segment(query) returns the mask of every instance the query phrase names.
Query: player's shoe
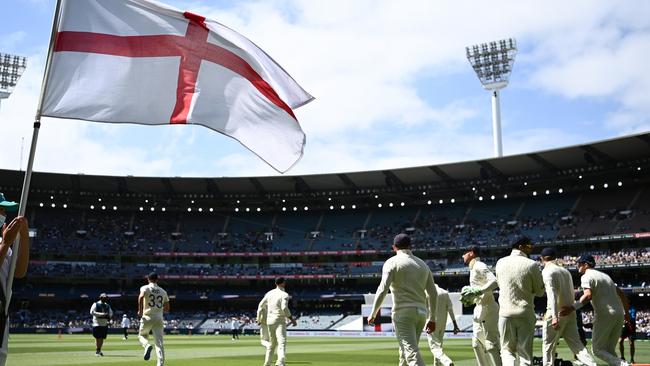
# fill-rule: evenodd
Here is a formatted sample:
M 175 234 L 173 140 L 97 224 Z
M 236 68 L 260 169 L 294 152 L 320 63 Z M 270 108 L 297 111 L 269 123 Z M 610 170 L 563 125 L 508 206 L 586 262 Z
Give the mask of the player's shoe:
M 145 349 L 143 357 L 144 360 L 146 361 L 150 359 L 152 350 L 153 350 L 153 346 L 152 345 L 148 345 Z
M 95 355 L 96 357 L 100 357 L 104 355 L 103 354 L 101 351 L 96 351 Z
M 125 341 L 128 339 L 125 337 L 121 338 Z

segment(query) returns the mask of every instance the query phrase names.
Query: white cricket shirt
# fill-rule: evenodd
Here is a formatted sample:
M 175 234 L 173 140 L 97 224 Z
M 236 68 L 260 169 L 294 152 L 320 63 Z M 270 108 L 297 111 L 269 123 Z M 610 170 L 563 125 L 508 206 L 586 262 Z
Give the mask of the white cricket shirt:
M 485 305 L 495 303 L 493 292 L 498 286 L 496 276 L 493 274 L 485 263 L 481 261 L 478 256 L 470 261 L 469 265 L 470 271 L 470 286 L 473 287 L 480 288 L 483 294 L 478 297 L 475 302 L 478 305 Z
M 267 292 L 261 301 L 258 306 L 258 318 L 264 318 L 264 316 L 259 314 L 266 309 L 266 324 L 274 324 L 279 321 L 286 322 L 287 318 L 291 317 L 291 313 L 288 305 L 290 297 L 284 290 L 277 286 L 276 288 Z
M 164 304 L 170 302 L 166 291 L 156 284 L 154 283 L 150 283 L 140 288 L 140 294 L 144 296 L 143 305 L 143 316 L 156 317 L 162 317 Z
M 621 315 L 625 313 L 623 305 L 616 290 L 617 287 L 610 277 L 606 274 L 597 270 L 589 268 L 581 278 L 581 287 L 584 289 L 590 289 L 592 294 L 591 304 L 594 310 L 594 316 Z
M 554 318 L 558 318 L 559 314 L 563 307 L 572 306 L 575 298 L 573 283 L 571 275 L 569 271 L 556 263 L 554 260 L 545 264 L 542 273 L 547 299 L 547 316 Z
M 498 259 L 495 269 L 499 289 L 499 303 L 500 307 L 499 314 L 502 317 L 528 317 L 535 316 L 534 309 L 534 297 L 544 295 L 544 285 L 540 269 L 538 263 L 532 260 L 524 253 L 517 249 L 513 249 L 511 255 Z
M 428 321 L 435 321 L 437 298 L 437 293 L 432 274 L 426 263 L 422 260 L 414 255 L 411 250 L 399 249 L 395 255 L 387 260 L 383 266 L 381 282 L 377 289 L 371 314 L 376 315 L 389 289 L 391 292 L 393 303 L 393 312 L 403 308 L 415 307 L 428 312 Z

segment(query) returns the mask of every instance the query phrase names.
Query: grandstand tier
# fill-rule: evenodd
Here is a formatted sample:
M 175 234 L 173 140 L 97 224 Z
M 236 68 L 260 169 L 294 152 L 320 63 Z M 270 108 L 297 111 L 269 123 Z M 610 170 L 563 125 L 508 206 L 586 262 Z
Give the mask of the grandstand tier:
M 460 257 L 465 247 L 478 244 L 485 261 L 491 265 L 508 252 L 511 237 L 525 233 L 539 246 L 557 246 L 564 264 L 577 276 L 573 265 L 577 256 L 586 251 L 596 256 L 599 267 L 610 273 L 639 307 L 649 308 L 650 288 L 646 275 L 650 260 L 650 133 L 586 145 L 495 159 L 395 170 L 300 176 L 233 178 L 147 178 L 35 173 L 27 209 L 33 251 L 27 278 L 14 282 L 13 327 L 78 325 L 88 321 L 87 308 L 100 292 L 108 292 L 115 308 L 132 316 L 137 291 L 147 273 L 156 270 L 172 298 L 173 313 L 168 317 L 169 327 L 219 332 L 233 316 L 252 332 L 256 304 L 278 275 L 288 278 L 294 309 L 302 315 L 301 326 L 306 330 L 327 329 L 334 324 L 345 324 L 358 314 L 364 295 L 376 290 L 383 262 L 391 255 L 391 241 L 396 232 L 410 233 L 416 253 L 428 262 L 438 284 L 455 292 L 467 283 L 468 272 Z M 0 170 L 0 190 L 11 199 L 20 195 L 22 172 Z M 39 315 L 44 308 L 54 309 L 44 317 Z M 543 298 L 536 306 L 543 310 Z

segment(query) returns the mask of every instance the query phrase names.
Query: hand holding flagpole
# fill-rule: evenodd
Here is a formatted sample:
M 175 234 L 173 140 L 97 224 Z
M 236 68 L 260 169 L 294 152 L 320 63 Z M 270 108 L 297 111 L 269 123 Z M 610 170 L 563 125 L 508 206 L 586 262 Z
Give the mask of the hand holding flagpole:
M 50 69 L 56 32 L 57 31 L 61 4 L 61 0 L 57 0 L 53 22 L 47 59 L 45 67 L 41 90 L 36 112 L 33 132 L 29 155 L 20 199 L 18 217 L 25 216 L 33 166 L 40 126 L 41 114 L 43 100 L 46 90 L 46 83 Z M 11 300 L 13 280 L 14 278 L 17 260 L 20 252 L 20 235 L 18 235 L 12 247 L 13 253 L 7 281 L 7 288 L 5 308 L 5 315 L 8 315 L 9 305 Z

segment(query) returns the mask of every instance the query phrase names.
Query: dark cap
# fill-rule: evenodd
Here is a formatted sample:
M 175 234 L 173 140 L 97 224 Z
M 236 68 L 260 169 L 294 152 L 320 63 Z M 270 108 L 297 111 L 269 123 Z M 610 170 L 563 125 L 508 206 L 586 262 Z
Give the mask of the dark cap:
M 409 235 L 404 233 L 400 233 L 394 237 L 393 244 L 395 246 L 398 248 L 403 249 L 411 246 L 411 239 Z
M 158 274 L 156 272 L 152 272 L 147 275 L 147 279 L 153 281 L 157 281 L 158 279 Z
M 511 247 L 515 249 L 516 249 L 520 246 L 525 245 L 533 245 L 532 241 L 529 237 L 525 236 L 516 236 L 511 242 Z
M 555 248 L 549 247 L 545 247 L 541 252 L 541 256 L 544 257 L 550 257 L 554 259 L 557 257 L 557 253 Z
M 465 248 L 465 253 L 469 252 L 473 252 L 476 256 L 480 256 L 480 249 L 478 246 L 474 245 L 470 245 Z
M 285 278 L 283 277 L 277 277 L 275 280 L 275 284 L 278 285 L 284 284 L 285 282 Z
M 596 262 L 593 256 L 588 254 L 584 254 L 580 256 L 577 261 L 578 264 L 587 264 L 591 267 L 593 268 L 596 266 Z

